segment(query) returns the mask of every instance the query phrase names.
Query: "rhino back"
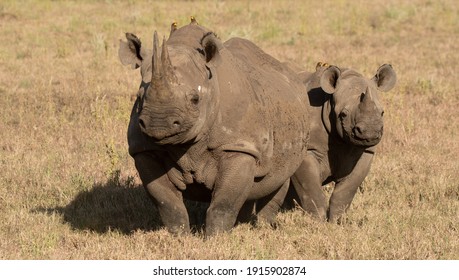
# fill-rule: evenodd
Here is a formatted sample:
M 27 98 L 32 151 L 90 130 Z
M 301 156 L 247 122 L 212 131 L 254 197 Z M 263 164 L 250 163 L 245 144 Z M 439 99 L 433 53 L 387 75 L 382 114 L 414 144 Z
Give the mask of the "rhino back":
M 210 32 L 210 30 L 200 25 L 188 25 L 184 27 L 179 29 L 178 29 L 172 33 L 170 37 L 167 42 L 168 46 L 178 46 L 182 45 L 194 48 L 194 49 L 198 49 L 202 48 L 201 40 L 206 33 Z

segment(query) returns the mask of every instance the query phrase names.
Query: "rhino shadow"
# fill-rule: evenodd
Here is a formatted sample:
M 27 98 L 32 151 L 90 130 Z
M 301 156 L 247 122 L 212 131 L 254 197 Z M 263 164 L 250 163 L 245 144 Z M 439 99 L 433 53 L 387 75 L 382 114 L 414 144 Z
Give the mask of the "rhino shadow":
M 132 180 L 121 181 L 117 175 L 103 183 L 96 183 L 90 189 L 82 191 L 67 205 L 63 207 L 34 209 L 35 212 L 56 213 L 62 214 L 64 222 L 70 224 L 73 230 L 88 230 L 100 233 L 105 233 L 111 231 L 117 231 L 127 235 L 139 230 L 144 231 L 156 231 L 163 227 L 158 211 L 142 186 L 133 184 Z M 184 201 L 188 211 L 192 228 L 195 232 L 202 230 L 205 220 L 205 214 L 208 207 L 208 203 L 204 203 L 189 201 Z

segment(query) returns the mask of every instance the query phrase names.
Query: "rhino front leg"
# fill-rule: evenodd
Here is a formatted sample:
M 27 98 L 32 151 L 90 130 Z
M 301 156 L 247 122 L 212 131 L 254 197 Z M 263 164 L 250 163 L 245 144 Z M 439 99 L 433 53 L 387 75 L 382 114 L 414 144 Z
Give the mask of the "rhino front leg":
M 169 179 L 166 172 L 161 164 L 155 158 L 153 154 L 141 153 L 134 157 L 136 167 L 145 188 L 155 204 L 157 208 L 164 226 L 172 233 L 181 233 L 190 231 L 189 219 L 187 211 L 183 201 L 182 194 Z
M 234 225 L 239 212 L 246 201 L 252 187 L 253 186 L 256 163 L 254 158 L 248 154 L 240 153 L 227 153 L 220 161 L 218 170 L 219 170 L 214 187 L 211 202 L 206 215 L 206 234 L 209 236 L 220 232 L 229 231 Z
M 342 180 L 336 183 L 335 187 L 331 196 L 329 205 L 328 218 L 330 222 L 336 223 L 344 213 L 350 205 L 353 199 L 358 188 L 362 183 L 369 172 L 374 154 L 369 152 L 364 152 L 358 161 L 351 173 Z
M 261 221 L 266 222 L 272 225 L 275 225 L 275 218 L 286 197 L 290 184 L 290 179 L 288 179 L 281 187 L 273 193 L 264 198 L 258 200 L 256 204 L 257 216 L 258 220 Z
M 326 220 L 327 211 L 327 203 L 325 195 L 322 188 L 322 184 L 320 176 L 320 169 L 318 161 L 313 155 L 308 153 L 308 154 L 303 161 L 300 166 L 291 178 L 294 187 L 300 200 L 300 204 L 303 209 L 314 216 L 322 220 Z

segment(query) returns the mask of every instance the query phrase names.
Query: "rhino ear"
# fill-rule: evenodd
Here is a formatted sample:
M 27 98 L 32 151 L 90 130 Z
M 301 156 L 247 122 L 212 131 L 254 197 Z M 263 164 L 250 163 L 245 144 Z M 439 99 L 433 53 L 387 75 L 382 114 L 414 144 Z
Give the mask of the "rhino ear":
M 141 66 L 143 60 L 142 55 L 143 53 L 141 49 L 141 42 L 136 35 L 130 33 L 126 33 L 127 42 L 120 40 L 120 45 L 118 53 L 120 60 L 123 65 L 132 65 L 132 68 L 135 69 Z
M 326 92 L 330 94 L 334 93 L 336 89 L 336 84 L 339 77 L 340 77 L 341 71 L 338 67 L 334 66 L 330 66 L 325 70 L 324 71 L 320 79 L 320 85 L 322 89 Z
M 213 63 L 218 63 L 220 59 L 220 52 L 223 46 L 221 42 L 216 36 L 213 32 L 208 32 L 210 33 L 205 34 L 201 40 L 201 44 L 203 48 L 206 61 L 206 63 L 212 62 Z
M 377 72 L 373 78 L 377 86 L 377 88 L 381 91 L 386 92 L 390 90 L 395 86 L 396 80 L 396 74 L 391 65 L 389 64 L 385 64 L 381 66 L 380 66 Z

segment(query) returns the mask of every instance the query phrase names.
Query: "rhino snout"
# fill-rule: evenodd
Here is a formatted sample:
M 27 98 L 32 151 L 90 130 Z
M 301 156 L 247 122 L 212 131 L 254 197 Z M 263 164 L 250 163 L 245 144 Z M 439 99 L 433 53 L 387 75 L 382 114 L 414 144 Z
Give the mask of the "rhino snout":
M 141 118 L 139 118 L 139 125 L 143 131 L 144 130 L 146 129 L 146 125 L 144 120 Z
M 382 138 L 383 127 L 382 126 L 377 128 L 372 127 L 368 127 L 365 123 L 359 123 L 355 125 L 353 129 L 353 133 L 355 137 L 356 138 L 360 140 L 364 140 L 369 142 L 378 141 Z
M 355 136 L 361 139 L 365 138 L 364 137 L 365 130 L 365 126 L 364 125 L 360 125 L 358 124 L 354 127 L 353 131 Z
M 163 118 L 154 118 L 146 116 L 140 116 L 138 121 L 141 131 L 150 136 L 159 140 L 176 134 L 182 131 L 182 120 L 178 117 L 171 116 Z

